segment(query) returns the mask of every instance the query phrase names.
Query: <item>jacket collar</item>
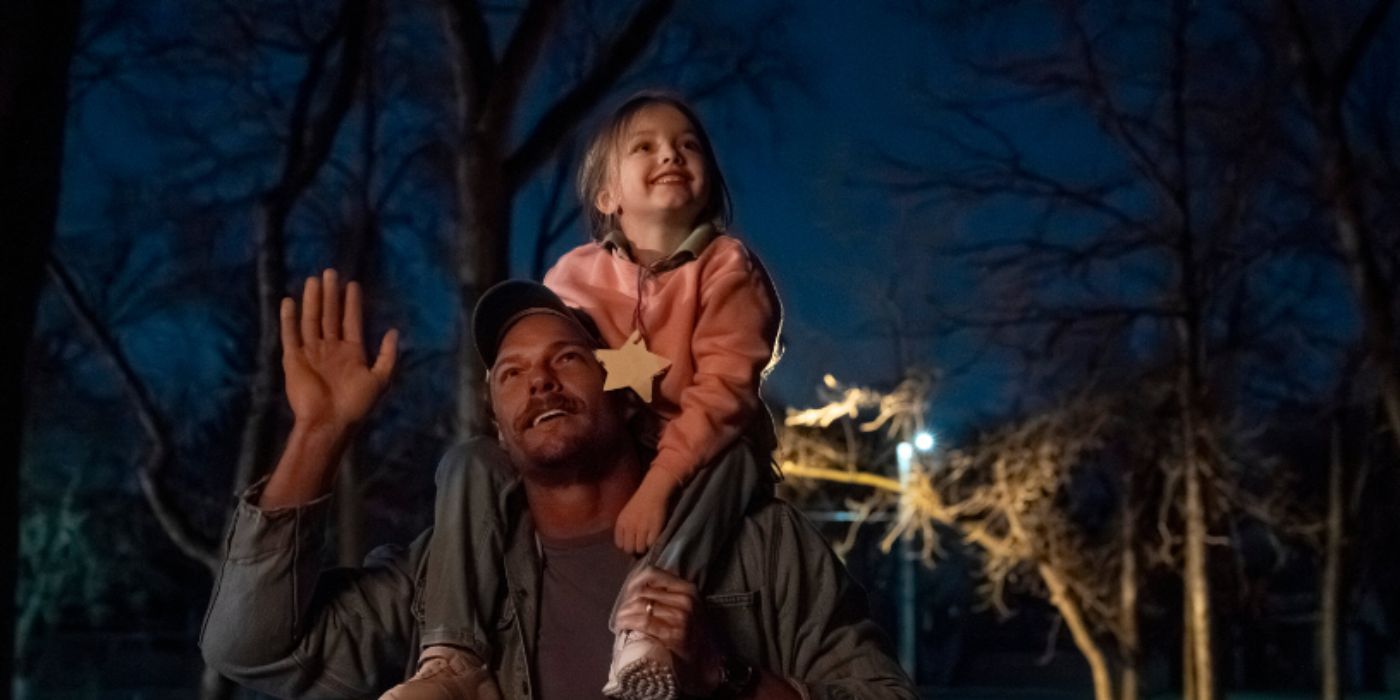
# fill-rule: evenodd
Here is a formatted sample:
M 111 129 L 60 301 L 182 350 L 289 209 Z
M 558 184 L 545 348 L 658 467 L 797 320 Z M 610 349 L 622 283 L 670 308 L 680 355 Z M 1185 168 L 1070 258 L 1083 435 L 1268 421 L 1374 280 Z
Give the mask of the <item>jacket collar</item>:
M 704 250 L 720 233 L 712 223 L 705 223 L 696 227 L 671 254 L 653 263 L 649 268 L 657 272 L 670 270 L 698 257 Z M 607 252 L 620 259 L 636 263 L 630 244 L 619 229 L 615 229 L 605 234 L 599 243 Z

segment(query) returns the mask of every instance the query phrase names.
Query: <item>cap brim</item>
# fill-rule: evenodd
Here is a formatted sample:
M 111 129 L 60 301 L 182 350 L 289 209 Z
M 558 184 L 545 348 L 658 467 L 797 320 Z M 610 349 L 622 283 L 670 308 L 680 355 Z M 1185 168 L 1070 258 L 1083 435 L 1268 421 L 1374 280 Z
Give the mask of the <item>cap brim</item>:
M 472 321 L 473 339 L 479 354 L 488 369 L 494 365 L 500 343 L 511 326 L 523 317 L 537 313 L 552 313 L 575 323 L 591 339 L 595 334 L 585 327 L 575 314 L 554 292 L 541 284 L 525 280 L 507 280 L 493 286 L 482 295 L 475 308 Z

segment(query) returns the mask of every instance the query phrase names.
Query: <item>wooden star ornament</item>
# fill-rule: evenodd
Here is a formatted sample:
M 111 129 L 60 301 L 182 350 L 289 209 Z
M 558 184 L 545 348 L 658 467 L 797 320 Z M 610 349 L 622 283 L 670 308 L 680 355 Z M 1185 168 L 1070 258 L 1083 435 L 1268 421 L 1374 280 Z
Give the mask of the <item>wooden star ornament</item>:
M 651 403 L 654 378 L 670 366 L 671 362 L 665 358 L 649 351 L 639 331 L 635 329 L 627 340 L 617 349 L 605 349 L 595 350 L 595 357 L 603 365 L 605 372 L 605 383 L 603 389 L 609 391 L 621 388 L 631 388 L 644 402 Z

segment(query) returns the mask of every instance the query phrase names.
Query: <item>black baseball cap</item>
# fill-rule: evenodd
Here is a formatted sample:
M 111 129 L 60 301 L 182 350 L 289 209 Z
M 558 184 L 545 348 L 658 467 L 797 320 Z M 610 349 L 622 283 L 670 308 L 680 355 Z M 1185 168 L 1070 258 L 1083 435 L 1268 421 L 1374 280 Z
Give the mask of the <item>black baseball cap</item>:
M 479 354 L 488 369 L 494 365 L 500 343 L 511 326 L 523 317 L 539 313 L 553 314 L 574 323 L 596 345 L 600 345 L 600 336 L 593 321 L 585 312 L 568 306 L 551 290 L 541 284 L 526 280 L 507 280 L 491 287 L 480 298 L 474 310 L 472 324 L 474 341 Z

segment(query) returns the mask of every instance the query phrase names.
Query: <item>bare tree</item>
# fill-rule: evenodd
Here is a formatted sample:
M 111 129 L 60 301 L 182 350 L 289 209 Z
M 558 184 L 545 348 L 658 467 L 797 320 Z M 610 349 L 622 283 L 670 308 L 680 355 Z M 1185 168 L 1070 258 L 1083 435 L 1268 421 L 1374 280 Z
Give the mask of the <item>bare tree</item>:
M 1283 51 L 1295 66 L 1297 87 L 1313 130 L 1316 152 L 1316 189 L 1331 215 L 1336 245 L 1353 290 L 1364 327 L 1364 345 L 1368 362 L 1374 368 L 1392 436 L 1400 447 L 1400 351 L 1396 347 L 1394 294 L 1397 289 L 1394 270 L 1386 270 L 1380 236 L 1368 211 L 1365 167 L 1357 153 L 1347 115 L 1347 97 L 1355 88 L 1359 67 L 1377 42 L 1396 3 L 1392 0 L 1370 2 L 1359 20 L 1338 45 L 1328 46 L 1319 34 L 1331 21 L 1318 22 L 1297 0 L 1279 0 L 1279 11 L 1287 18 Z
M 955 211 L 978 211 L 1000 206 L 1022 211 L 1022 230 L 1006 237 L 944 246 L 951 258 L 981 273 L 976 293 L 941 308 L 947 331 L 977 335 L 1007 351 L 1026 372 L 1025 390 L 1045 399 L 1150 378 L 1172 388 L 1161 418 L 1172 443 L 1157 460 L 1164 490 L 1155 517 L 1169 532 L 1156 557 L 1178 565 L 1183 583 L 1183 693 L 1206 700 L 1216 695 L 1209 544 L 1233 511 L 1249 508 L 1232 472 L 1251 466 L 1244 416 L 1282 390 L 1259 381 L 1290 361 L 1276 350 L 1280 345 L 1334 350 L 1345 341 L 1319 329 L 1303 295 L 1287 310 L 1254 289 L 1281 264 L 1321 269 L 1326 258 L 1270 206 L 1284 196 L 1272 187 L 1271 170 L 1288 159 L 1278 151 L 1280 78 L 1253 26 L 1229 10 L 1190 3 L 989 3 L 945 13 L 960 32 L 1005 15 L 1037 21 L 1052 36 L 1043 49 L 970 47 L 958 58 L 978 83 L 927 91 L 928 128 L 937 135 L 942 164 L 929 164 L 905 157 L 887 159 L 887 187 Z M 1036 139 L 1010 127 L 1007 113 L 1023 118 L 1040 110 L 1077 135 L 1081 160 L 1048 157 Z M 1295 368 L 1288 376 L 1316 376 L 1331 369 Z M 1131 633 L 1122 655 L 1135 655 Z M 1123 601 L 1135 598 L 1126 580 Z
M 257 472 L 271 462 L 271 422 L 279 399 L 280 379 L 278 312 L 280 301 L 288 289 L 285 264 L 286 226 L 294 206 L 329 157 L 336 135 L 353 104 L 362 80 L 367 43 L 371 42 L 374 0 L 347 0 L 342 6 L 331 29 L 317 40 L 307 58 L 307 69 L 292 101 L 280 173 L 272 184 L 259 195 L 255 217 L 255 235 L 258 323 L 256 363 L 250 390 L 250 404 L 240 447 L 234 482 L 235 489 L 250 484 Z M 325 75 L 334 57 L 334 74 Z M 318 98 L 325 101 L 319 112 L 316 108 Z
M 372 44 L 376 0 L 350 0 L 341 6 L 329 29 L 314 40 L 305 56 L 306 68 L 291 98 L 279 170 L 272 183 L 254 197 L 254 238 L 258 336 L 248 411 L 241 437 L 232 491 L 243 491 L 268 462 L 272 443 L 272 423 L 278 408 L 280 368 L 277 339 L 277 306 L 287 287 L 285 264 L 286 230 L 293 209 L 329 157 L 336 136 L 359 90 L 367 44 Z M 203 530 L 166 483 L 175 461 L 172 428 L 148 386 L 114 336 L 102 312 L 83 296 L 73 272 L 57 257 L 48 264 L 51 280 L 84 331 L 110 364 L 133 407 L 151 447 L 138 473 L 142 491 L 156 518 L 177 548 L 216 576 L 219 560 L 219 540 Z M 233 686 L 208 669 L 201 682 L 201 697 L 227 697 Z M 176 51 L 198 50 L 192 46 L 179 46 Z
M 1007 418 L 962 447 L 929 453 L 906 452 L 914 468 L 907 479 L 890 474 L 897 443 L 907 443 L 923 424 L 930 384 L 917 374 L 888 392 L 843 386 L 829 378 L 823 394 L 828 404 L 805 410 L 789 410 L 781 437 L 780 462 L 784 474 L 798 480 L 796 489 L 820 491 L 836 484 L 863 489 L 869 496 L 849 497 L 848 506 L 859 514 L 845 542 L 879 513 L 889 514 L 892 522 L 880 542 L 886 553 L 902 538 L 918 538 L 924 562 L 934 566 L 952 549 L 944 543 L 949 535 L 976 548 L 983 601 L 1003 614 L 1011 612 L 1010 592 L 1030 593 L 1052 605 L 1088 666 L 1097 700 L 1138 697 L 1139 591 L 1147 565 L 1177 557 L 1178 540 L 1155 505 L 1163 490 L 1161 461 L 1178 459 L 1172 439 L 1150 428 L 1154 418 L 1174 403 L 1176 388 L 1169 373 L 1139 381 L 1131 391 L 1090 389 L 1027 416 Z M 1225 488 L 1236 510 L 1272 528 L 1297 526 L 1288 491 L 1273 486 Z
M 788 413 L 781 449 L 783 473 L 792 477 L 868 487 L 876 491 L 862 511 L 894 507 L 897 513 L 881 544 L 887 552 L 900 538 L 918 536 L 925 561 L 932 565 L 943 555 L 941 528 L 975 546 L 980 556 L 983 599 L 1004 614 L 1009 612 L 1007 593 L 1017 587 L 1042 597 L 1057 610 L 1090 668 L 1096 700 L 1114 699 L 1110 656 L 1102 640 L 1104 634 L 1119 638 L 1127 634 L 1115 603 L 1117 579 L 1108 574 L 1121 566 L 1119 547 L 1097 544 L 1066 506 L 1066 499 L 1089 466 L 1085 454 L 1102 446 L 1109 425 L 1122 414 L 1117 403 L 1087 398 L 992 432 L 970 447 L 920 459 L 912 480 L 883 475 L 892 443 L 910 439 L 914 425 L 921 424 L 928 384 L 913 378 L 888 393 L 828 384 L 832 401 L 823 407 Z M 839 421 L 854 425 L 860 432 L 882 434 L 877 451 L 851 454 L 852 444 L 832 440 L 821 430 Z

